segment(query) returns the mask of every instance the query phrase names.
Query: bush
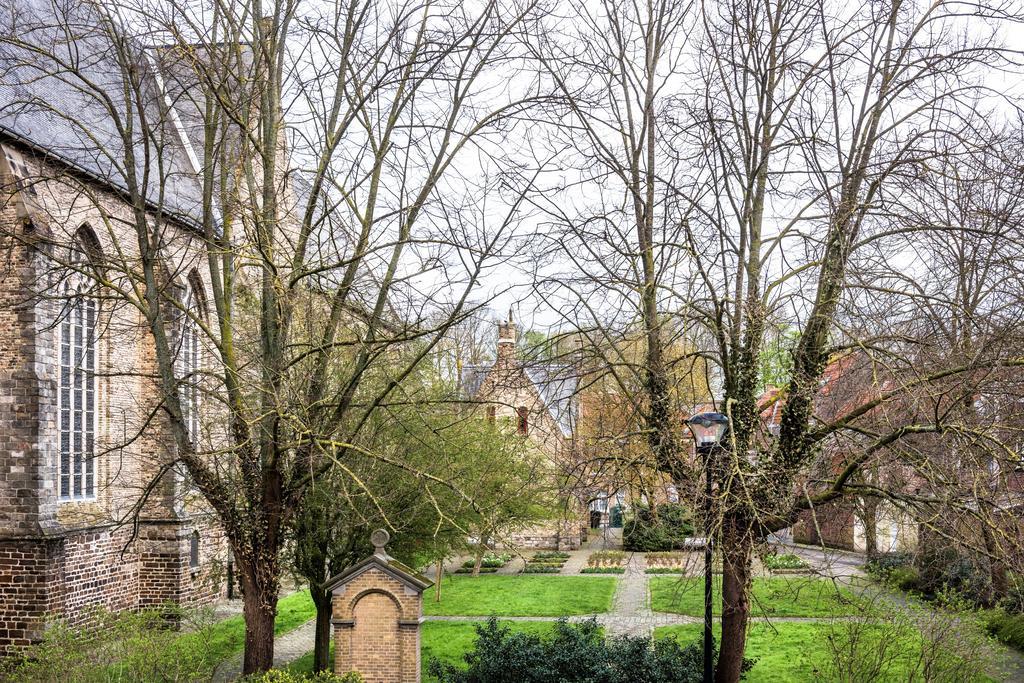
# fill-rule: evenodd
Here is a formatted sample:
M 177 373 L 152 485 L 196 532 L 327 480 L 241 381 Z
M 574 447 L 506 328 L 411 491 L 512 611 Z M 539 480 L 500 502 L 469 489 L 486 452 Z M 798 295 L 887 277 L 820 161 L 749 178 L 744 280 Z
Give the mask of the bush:
M 993 598 L 993 591 L 987 566 L 982 562 L 971 555 L 960 552 L 954 547 L 944 546 L 936 548 L 930 548 L 920 561 L 918 588 L 927 595 L 933 596 L 943 592 L 951 591 L 975 605 L 990 605 Z
M 912 567 L 899 567 L 891 571 L 887 578 L 887 583 L 905 592 L 918 591 L 920 588 L 920 576 L 918 571 Z
M 559 573 L 561 569 L 561 565 L 539 564 L 531 564 L 526 565 L 522 571 L 523 574 L 550 574 Z
M 882 598 L 874 606 L 868 606 L 865 615 L 871 618 L 834 621 L 822 642 L 826 656 L 822 668 L 823 680 L 838 681 L 866 681 L 889 680 L 956 682 L 989 681 L 984 672 L 991 670 L 996 658 L 988 639 L 981 631 L 974 612 L 967 603 L 950 596 L 943 605 L 927 605 L 912 601 L 901 608 Z
M 1024 651 L 1024 614 L 1014 614 L 1001 610 L 993 610 L 986 614 L 984 621 L 985 630 L 1000 641 L 1017 649 Z
M 302 673 L 294 672 L 284 669 L 272 669 L 272 670 L 244 677 L 237 680 L 244 683 L 364 683 L 364 678 L 356 672 L 350 672 L 340 676 L 328 671 L 324 671 L 316 673 Z
M 647 505 L 635 505 L 623 527 L 623 546 L 625 551 L 646 552 L 668 551 L 682 549 L 686 538 L 692 536 L 694 530 L 688 510 L 683 505 L 667 503 L 658 506 L 653 510 Z
M 178 607 L 169 605 L 163 609 L 137 612 L 112 612 L 98 608 L 91 611 L 85 626 L 72 626 L 60 620 L 46 624 L 42 641 L 5 661 L 0 661 L 0 679 L 20 681 L 176 681 L 209 679 L 219 661 L 206 645 L 206 635 L 210 629 L 210 622 L 202 615 L 188 613 Z M 170 625 L 187 621 L 194 632 L 185 637 Z
M 884 578 L 889 572 L 896 568 L 911 567 L 913 564 L 913 555 L 903 552 L 891 552 L 883 554 L 877 556 L 868 561 L 865 567 L 867 573 L 880 578 Z
M 1016 575 L 1011 575 L 1011 585 L 1006 595 L 1001 602 L 1001 607 L 1007 612 L 1011 614 L 1024 614 L 1024 578 Z
M 429 662 L 428 673 L 442 683 L 497 683 L 514 681 L 520 683 L 633 683 L 637 681 L 648 683 L 699 683 L 702 679 L 702 643 L 698 642 L 685 647 L 670 639 L 659 639 L 652 644 L 648 636 L 619 636 L 606 640 L 597 622 L 593 619 L 572 625 L 563 619 L 558 621 L 550 637 L 515 632 L 492 617 L 484 624 L 476 627 L 477 636 L 474 649 L 463 656 L 468 667 L 464 669 L 435 660 Z M 754 663 L 745 661 L 745 671 Z
M 600 566 L 596 567 L 592 566 L 590 567 L 586 567 L 580 570 L 580 574 L 625 574 L 625 568 L 620 566 Z

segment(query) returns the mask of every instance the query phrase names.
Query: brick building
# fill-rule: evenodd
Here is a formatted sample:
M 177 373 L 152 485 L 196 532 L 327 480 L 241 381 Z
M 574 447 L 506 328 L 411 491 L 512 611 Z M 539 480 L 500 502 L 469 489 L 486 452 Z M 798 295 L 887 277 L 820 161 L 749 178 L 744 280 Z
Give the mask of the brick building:
M 96 285 L 98 272 L 117 249 L 123 264 L 134 257 L 121 252 L 138 241 L 132 226 L 134 207 L 125 200 L 126 175 L 116 162 L 124 150 L 111 115 L 66 74 L 59 74 L 36 62 L 30 45 L 73 52 L 83 60 L 85 73 L 113 93 L 122 85 L 115 53 L 100 33 L 87 33 L 62 46 L 56 6 L 45 0 L 29 0 L 3 18 L 0 31 L 30 47 L 19 50 L 12 40 L 0 41 L 0 356 L 0 651 L 36 640 L 46 617 L 59 616 L 74 624 L 88 621 L 91 606 L 119 610 L 171 603 L 189 606 L 211 602 L 225 591 L 226 544 L 219 530 L 175 462 L 175 447 L 161 413 L 153 342 L 139 311 Z M 181 315 L 173 326 L 176 372 L 182 377 L 200 377 L 206 352 L 193 319 L 209 319 L 204 244 L 189 216 L 201 200 L 201 187 L 184 127 L 168 128 L 170 105 L 155 65 L 144 68 L 144 84 L 152 90 L 150 120 L 160 121 L 164 159 L 172 168 L 161 177 L 161 196 L 146 207 L 160 233 L 167 286 L 175 288 L 194 316 Z M 218 438 L 199 417 L 206 412 L 197 379 L 181 391 L 191 437 L 206 448 Z
M 577 465 L 574 444 L 574 432 L 579 419 L 578 378 L 572 369 L 566 365 L 522 359 L 519 354 L 517 341 L 518 331 L 510 310 L 509 319 L 499 323 L 495 363 L 466 366 L 462 370 L 461 384 L 465 397 L 482 405 L 488 420 L 504 425 L 507 430 L 521 435 L 552 464 L 551 471 L 571 484 L 562 492 L 561 517 L 551 523 L 514 534 L 511 540 L 517 546 L 544 548 L 576 549 L 586 537 L 585 511 L 588 495 L 586 490 L 572 486 L 571 482 L 582 480 L 581 474 L 573 475 Z

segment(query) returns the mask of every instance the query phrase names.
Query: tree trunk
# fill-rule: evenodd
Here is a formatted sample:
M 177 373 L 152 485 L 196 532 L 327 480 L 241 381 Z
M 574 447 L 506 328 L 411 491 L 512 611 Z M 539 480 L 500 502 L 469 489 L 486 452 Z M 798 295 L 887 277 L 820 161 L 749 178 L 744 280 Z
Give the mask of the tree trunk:
M 878 556 L 877 537 L 877 519 L 878 501 L 866 499 L 863 502 L 863 519 L 865 538 L 865 548 L 868 559 Z
M 1006 566 L 1000 559 L 1003 555 L 990 525 L 995 525 L 994 507 L 990 504 L 979 500 L 979 508 L 982 513 L 982 517 L 979 521 L 983 543 L 985 548 L 989 569 L 992 594 L 989 601 L 993 603 L 1006 596 L 1009 591 L 1009 579 Z
M 436 571 L 435 590 L 435 602 L 439 603 L 441 600 L 441 587 L 443 576 L 443 566 L 444 560 L 440 559 L 437 563 Z
M 313 672 L 326 671 L 330 669 L 329 650 L 331 635 L 332 597 L 330 593 L 317 586 L 310 586 L 311 596 L 316 607 L 315 639 L 314 643 Z
M 746 525 L 735 519 L 726 519 L 722 532 L 723 577 L 722 582 L 722 618 L 721 641 L 715 679 L 717 683 L 737 683 L 741 676 L 745 650 L 746 632 L 750 610 L 749 590 L 752 552 L 751 537 Z
M 483 563 L 483 544 L 479 543 L 476 547 L 476 555 L 473 559 L 473 578 L 479 577 L 480 573 L 480 567 Z
M 274 643 L 274 626 L 276 614 L 277 594 L 276 585 L 271 591 L 266 587 L 247 580 L 245 585 L 243 611 L 245 623 L 245 636 L 243 666 L 243 675 L 269 670 L 273 666 Z

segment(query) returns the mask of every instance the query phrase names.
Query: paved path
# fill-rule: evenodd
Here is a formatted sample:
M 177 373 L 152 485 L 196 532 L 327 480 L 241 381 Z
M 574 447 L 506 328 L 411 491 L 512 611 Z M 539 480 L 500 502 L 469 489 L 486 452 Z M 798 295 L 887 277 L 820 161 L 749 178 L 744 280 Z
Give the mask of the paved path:
M 274 646 L 274 666 L 278 668 L 284 667 L 312 650 L 315 638 L 315 620 L 310 620 L 296 629 L 276 638 Z M 242 663 L 242 658 L 240 654 L 220 666 L 213 679 L 216 682 L 233 681 L 241 675 Z

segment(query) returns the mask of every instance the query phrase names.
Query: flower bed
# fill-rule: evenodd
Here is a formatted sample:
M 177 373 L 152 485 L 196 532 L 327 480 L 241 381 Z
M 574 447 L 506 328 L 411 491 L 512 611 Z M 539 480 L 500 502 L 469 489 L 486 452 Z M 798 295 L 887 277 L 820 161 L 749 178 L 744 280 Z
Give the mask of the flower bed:
M 621 574 L 625 572 L 625 565 L 627 558 L 626 553 L 619 551 L 605 550 L 592 553 L 588 558 L 587 563 L 588 566 L 582 569 L 580 573 L 587 574 Z
M 528 558 L 522 573 L 526 574 L 543 573 L 558 573 L 569 558 L 569 554 L 561 551 L 540 551 L 535 553 L 532 557 Z
M 482 557 L 480 573 L 495 573 L 499 569 L 503 567 L 512 559 L 512 555 L 508 553 L 488 553 Z M 455 573 L 461 574 L 472 573 L 475 562 L 474 558 L 465 561 L 462 565 Z
M 811 570 L 809 566 L 803 559 L 792 553 L 785 554 L 768 554 L 761 558 L 762 563 L 766 569 L 775 574 L 798 573 L 805 573 Z

